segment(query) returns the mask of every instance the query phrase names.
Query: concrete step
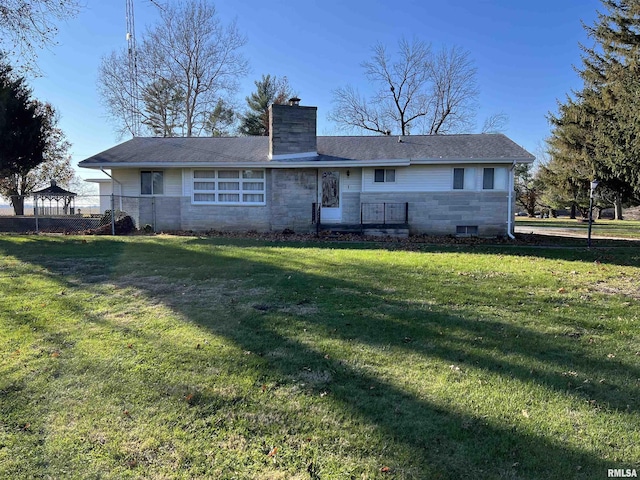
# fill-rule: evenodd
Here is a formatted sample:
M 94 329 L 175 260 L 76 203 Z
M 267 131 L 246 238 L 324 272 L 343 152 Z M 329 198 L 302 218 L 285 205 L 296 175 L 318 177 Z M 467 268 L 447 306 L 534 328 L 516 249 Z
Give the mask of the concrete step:
M 404 238 L 409 237 L 409 228 L 407 224 L 349 224 L 320 224 L 318 231 L 323 235 L 342 234 L 351 234 L 373 236 L 388 236 Z

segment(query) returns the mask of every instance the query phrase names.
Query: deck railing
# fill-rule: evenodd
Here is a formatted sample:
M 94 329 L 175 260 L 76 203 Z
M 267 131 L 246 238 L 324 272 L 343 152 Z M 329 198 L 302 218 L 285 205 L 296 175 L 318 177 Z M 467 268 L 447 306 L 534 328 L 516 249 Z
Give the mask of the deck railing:
M 360 206 L 360 225 L 371 224 L 387 225 L 392 224 L 408 224 L 408 203 L 405 202 L 401 203 L 396 202 L 392 203 L 383 202 L 381 203 L 362 203 Z M 312 208 L 311 217 L 312 223 L 319 227 L 322 222 L 321 213 L 321 207 L 319 203 L 313 203 Z
M 361 224 L 404 224 L 408 223 L 408 202 L 398 203 L 361 203 Z

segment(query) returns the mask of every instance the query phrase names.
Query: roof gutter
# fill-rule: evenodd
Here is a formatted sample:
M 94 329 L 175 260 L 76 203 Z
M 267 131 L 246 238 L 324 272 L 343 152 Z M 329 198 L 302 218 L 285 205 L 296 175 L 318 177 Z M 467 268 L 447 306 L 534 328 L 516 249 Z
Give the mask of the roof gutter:
M 104 168 L 114 169 L 115 168 L 231 168 L 256 169 L 266 168 L 271 169 L 304 168 L 346 168 L 384 166 L 395 166 L 397 167 L 408 166 L 412 163 L 409 159 L 393 159 L 389 160 L 381 160 L 361 161 L 357 160 L 337 161 L 279 161 L 257 162 L 186 162 L 182 163 L 164 162 L 140 162 L 97 164 L 90 164 L 78 165 L 84 168 L 99 169 L 105 173 Z
M 236 168 L 244 168 L 248 169 L 263 168 L 321 168 L 342 167 L 346 168 L 394 166 L 399 167 L 415 165 L 484 164 L 511 164 L 512 168 L 517 163 L 530 163 L 534 160 L 526 159 L 498 159 L 480 158 L 458 159 L 420 159 L 403 158 L 399 159 L 351 160 L 348 159 L 331 161 L 327 160 L 281 160 L 245 162 L 118 162 L 87 164 L 78 165 L 84 168 L 99 169 L 104 172 L 104 168 Z

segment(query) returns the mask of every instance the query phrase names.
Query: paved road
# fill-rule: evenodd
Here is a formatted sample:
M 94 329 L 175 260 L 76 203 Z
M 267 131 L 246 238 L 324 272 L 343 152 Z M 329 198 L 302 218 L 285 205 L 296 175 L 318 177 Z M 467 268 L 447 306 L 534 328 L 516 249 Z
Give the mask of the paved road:
M 555 227 L 541 226 L 522 226 L 516 225 L 514 229 L 515 233 L 528 234 L 533 234 L 549 236 L 556 236 L 578 238 L 582 238 L 587 239 L 587 230 L 583 228 Z M 604 236 L 598 234 L 596 229 L 592 229 L 592 238 L 631 241 L 640 241 L 640 239 L 618 237 Z

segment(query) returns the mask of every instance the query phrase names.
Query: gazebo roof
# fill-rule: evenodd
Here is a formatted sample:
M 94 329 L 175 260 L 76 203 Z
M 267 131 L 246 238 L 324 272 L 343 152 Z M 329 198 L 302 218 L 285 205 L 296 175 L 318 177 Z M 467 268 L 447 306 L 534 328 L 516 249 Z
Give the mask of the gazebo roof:
M 48 197 L 74 197 L 78 194 L 64 189 L 58 186 L 57 185 L 55 180 L 52 180 L 50 186 L 46 188 L 33 192 L 33 196 Z

